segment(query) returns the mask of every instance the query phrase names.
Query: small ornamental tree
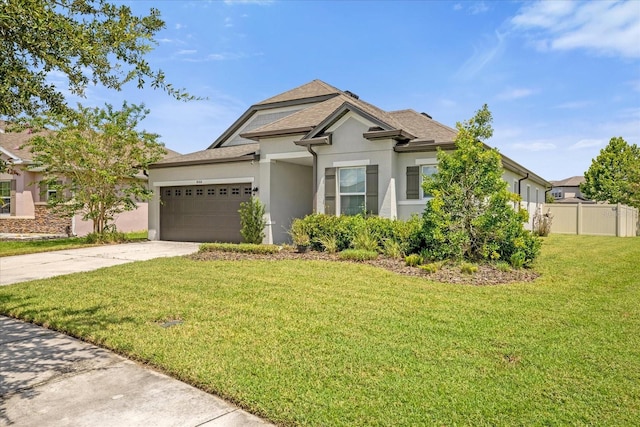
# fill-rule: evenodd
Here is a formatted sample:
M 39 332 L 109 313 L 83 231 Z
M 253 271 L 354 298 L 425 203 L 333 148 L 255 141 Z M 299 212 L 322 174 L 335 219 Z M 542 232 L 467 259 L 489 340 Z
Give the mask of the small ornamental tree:
M 140 176 L 150 164 L 161 159 L 166 152 L 163 146 L 156 142 L 158 135 L 136 130 L 138 124 L 148 112 L 143 107 L 124 103 L 121 111 L 107 104 L 104 109 L 78 106 L 78 110 L 71 118 L 66 114 L 50 114 L 47 118 L 31 121 L 29 126 L 46 127 L 54 131 L 32 138 L 29 142 L 29 147 L 34 156 L 33 160 L 44 172 L 44 185 L 55 191 L 55 197 L 51 197 L 48 202 L 54 212 L 71 217 L 80 211 L 84 220 L 92 220 L 94 233 L 103 234 L 118 213 L 135 209 L 137 201 L 148 201 L 152 195 L 145 180 Z
M 634 144 L 630 146 L 622 137 L 613 137 L 608 145 L 600 151 L 599 155 L 593 160 L 591 165 L 585 173 L 585 182 L 581 184 L 581 191 L 588 198 L 598 201 L 613 203 L 620 203 L 635 207 L 640 208 L 640 147 Z
M 492 116 L 485 104 L 471 120 L 457 124 L 458 133 L 455 140 L 456 150 L 452 152 L 437 151 L 438 171 L 430 177 L 426 177 L 423 186 L 425 193 L 432 194 L 433 198 L 429 200 L 423 215 L 422 234 L 423 252 L 432 259 L 505 260 L 510 261 L 515 253 L 518 259 L 524 258 L 524 265 L 529 264 L 539 252 L 540 241 L 522 226 L 528 219 L 527 211 L 521 209 L 515 210 L 512 205 L 521 198 L 507 190 L 507 184 L 502 178 L 503 171 L 500 154 L 494 149 L 488 149 L 480 140 L 491 138 L 493 131 L 491 126 Z
M 241 202 L 239 211 L 241 224 L 240 233 L 246 243 L 261 244 L 265 236 L 264 229 L 266 226 L 266 219 L 264 218 L 265 210 L 265 206 L 260 202 L 259 198 L 252 196 L 250 200 L 246 202 Z

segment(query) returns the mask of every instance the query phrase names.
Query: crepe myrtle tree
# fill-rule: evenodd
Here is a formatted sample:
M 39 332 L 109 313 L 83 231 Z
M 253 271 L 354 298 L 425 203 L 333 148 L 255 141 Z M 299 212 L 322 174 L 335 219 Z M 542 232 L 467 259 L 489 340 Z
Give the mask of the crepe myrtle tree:
M 124 84 L 133 81 L 140 87 L 150 84 L 153 88 L 159 88 L 178 99 L 187 100 L 195 98 L 183 90 L 175 88 L 167 82 L 163 71 L 153 69 L 145 58 L 156 43 L 154 36 L 166 26 L 157 9 L 151 8 L 148 15 L 138 16 L 132 13 L 131 8 L 125 4 L 116 4 L 103 0 L 1 0 L 0 5 L 0 90 L 0 116 L 13 118 L 25 115 L 34 116 L 50 110 L 56 113 L 70 113 L 72 109 L 66 105 L 64 94 L 67 90 L 73 95 L 84 96 L 88 84 L 99 84 L 111 89 L 120 90 Z M 50 81 L 51 75 L 62 76 L 69 84 L 54 84 Z
M 73 116 L 51 113 L 43 118 L 32 120 L 27 124 L 36 128 L 45 127 L 53 131 L 33 138 L 28 142 L 35 164 L 43 170 L 45 184 L 55 191 L 55 195 L 48 202 L 53 211 L 69 217 L 82 212 L 83 219 L 93 221 L 93 233 L 104 234 L 118 213 L 135 209 L 137 201 L 148 201 L 152 195 L 141 175 L 151 163 L 159 161 L 167 152 L 157 141 L 158 135 L 135 129 L 148 112 L 142 105 L 130 105 L 125 102 L 119 111 L 107 103 L 104 108 L 88 108 L 80 105 Z
M 453 152 L 437 151 L 438 167 L 437 173 L 424 179 L 423 186 L 424 192 L 433 196 L 427 203 L 423 216 L 422 235 L 423 252 L 432 259 L 505 260 L 513 264 L 528 265 L 539 252 L 540 241 L 523 227 L 528 218 L 526 210 L 513 208 L 514 203 L 520 200 L 519 196 L 508 191 L 507 184 L 502 178 L 503 171 L 500 155 L 496 149 L 488 149 L 482 141 L 492 137 L 492 116 L 486 104 L 471 119 L 456 125 L 458 132 L 455 141 L 456 148 Z

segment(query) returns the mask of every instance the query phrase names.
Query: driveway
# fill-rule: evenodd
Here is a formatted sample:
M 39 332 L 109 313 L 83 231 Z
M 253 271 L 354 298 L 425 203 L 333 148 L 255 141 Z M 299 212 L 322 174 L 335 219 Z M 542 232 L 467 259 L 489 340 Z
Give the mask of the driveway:
M 52 277 L 71 273 L 89 271 L 126 263 L 164 257 L 187 255 L 196 252 L 199 248 L 199 243 L 156 241 L 148 241 L 146 242 L 132 243 L 113 245 L 105 245 L 87 248 L 64 250 L 6 257 L 0 257 L 0 285 L 5 285 L 27 281 Z

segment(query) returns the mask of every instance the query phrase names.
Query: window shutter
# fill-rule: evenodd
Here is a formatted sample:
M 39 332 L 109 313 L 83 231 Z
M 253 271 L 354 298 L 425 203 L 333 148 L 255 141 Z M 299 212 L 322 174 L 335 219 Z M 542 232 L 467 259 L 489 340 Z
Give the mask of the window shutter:
M 374 215 L 378 215 L 378 165 L 368 165 L 366 168 L 366 210 L 368 214 Z
M 409 166 L 406 170 L 406 199 L 420 199 L 420 166 Z
M 326 168 L 325 171 L 325 214 L 336 215 L 336 167 Z

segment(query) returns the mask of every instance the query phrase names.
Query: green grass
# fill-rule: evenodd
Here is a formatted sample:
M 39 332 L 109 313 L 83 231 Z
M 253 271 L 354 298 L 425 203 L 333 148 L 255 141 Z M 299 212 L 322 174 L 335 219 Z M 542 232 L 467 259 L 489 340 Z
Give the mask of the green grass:
M 51 239 L 41 240 L 10 240 L 0 241 L 0 257 L 45 252 L 59 250 L 75 249 L 85 247 L 97 246 L 99 244 L 87 242 L 85 238 L 72 237 L 70 238 Z M 127 241 L 141 241 L 147 239 L 147 231 L 134 232 L 126 233 Z
M 214 392 L 265 418 L 287 425 L 640 425 L 640 239 L 579 236 L 552 236 L 545 239 L 542 254 L 535 267 L 543 276 L 532 283 L 480 287 L 434 283 L 421 278 L 406 277 L 362 264 L 294 260 L 286 261 L 195 261 L 184 258 L 161 259 L 0 288 L 0 312 L 45 325 L 88 340 L 150 364 L 210 392 Z M 161 323 L 178 318 L 184 323 L 166 329 Z

